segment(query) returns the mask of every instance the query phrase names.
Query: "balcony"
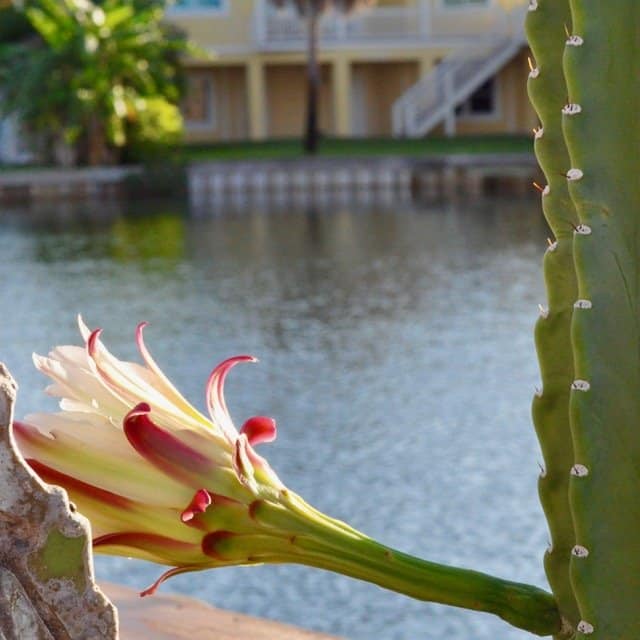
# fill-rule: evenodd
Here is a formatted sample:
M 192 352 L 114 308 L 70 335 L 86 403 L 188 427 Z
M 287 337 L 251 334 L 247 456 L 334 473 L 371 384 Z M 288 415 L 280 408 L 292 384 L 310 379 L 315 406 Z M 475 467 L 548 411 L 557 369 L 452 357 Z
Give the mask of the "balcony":
M 438 43 L 447 40 L 462 40 L 472 38 L 491 38 L 498 34 L 508 34 L 521 25 L 516 25 L 511 15 L 491 4 L 461 8 L 447 8 L 441 0 L 417 0 L 404 6 L 368 8 L 347 17 L 331 11 L 321 19 L 320 30 L 321 43 L 324 47 L 341 46 L 384 46 Z M 266 0 L 257 0 L 254 18 L 256 42 L 261 51 L 294 51 L 303 49 L 306 41 L 305 24 L 292 8 L 277 10 Z
M 406 7 L 382 7 L 364 10 L 349 16 L 344 16 L 332 11 L 323 16 L 320 25 L 320 39 L 323 46 L 341 45 L 381 44 L 406 41 L 408 39 L 415 41 L 427 34 L 429 19 L 428 4 L 421 3 Z M 271 7 L 267 1 L 258 0 L 255 17 L 257 45 L 264 50 L 298 50 L 304 48 L 306 41 L 306 26 L 293 9 L 277 10 Z

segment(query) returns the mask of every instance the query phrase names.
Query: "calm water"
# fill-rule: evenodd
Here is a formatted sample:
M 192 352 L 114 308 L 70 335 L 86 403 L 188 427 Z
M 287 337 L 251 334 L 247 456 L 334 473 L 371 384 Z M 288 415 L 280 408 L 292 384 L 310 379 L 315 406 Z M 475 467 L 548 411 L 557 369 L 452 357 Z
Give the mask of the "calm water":
M 548 537 L 536 496 L 539 451 L 529 421 L 529 401 L 538 377 L 531 332 L 543 293 L 539 266 L 546 233 L 536 201 L 490 201 L 433 207 L 404 205 L 396 210 L 337 208 L 327 211 L 259 212 L 191 217 L 179 205 L 145 206 L 132 213 L 95 205 L 92 212 L 61 207 L 52 211 L 0 211 L 0 354 L 20 383 L 18 415 L 55 405 L 41 393 L 45 380 L 31 368 L 30 353 L 77 340 L 74 315 L 81 311 L 89 325 L 104 327 L 104 341 L 120 357 L 135 358 L 133 331 L 137 321 L 148 319 L 147 342 L 167 373 L 196 405 L 202 407 L 203 385 L 212 366 L 229 355 L 248 352 L 260 357 L 260 364 L 233 370 L 226 397 L 237 424 L 250 415 L 265 414 L 278 418 L 279 440 L 262 448 L 285 483 L 318 507 L 392 546 L 436 561 L 459 564 L 544 586 L 541 558 Z M 529 637 L 488 616 L 417 602 L 350 579 L 300 567 L 262 567 L 211 571 L 172 579 L 161 589 L 200 597 L 218 606 L 265 616 L 358 640 L 512 640 Z M 157 566 L 122 559 L 97 558 L 97 576 L 143 588 L 161 572 Z

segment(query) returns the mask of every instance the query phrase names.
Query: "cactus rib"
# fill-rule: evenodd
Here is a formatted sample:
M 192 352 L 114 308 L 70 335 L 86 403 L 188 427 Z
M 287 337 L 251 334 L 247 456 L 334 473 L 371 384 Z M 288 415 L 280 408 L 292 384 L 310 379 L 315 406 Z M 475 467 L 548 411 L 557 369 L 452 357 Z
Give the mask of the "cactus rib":
M 575 536 L 569 504 L 569 470 L 573 463 L 573 449 L 569 424 L 570 383 L 575 379 L 570 339 L 570 329 L 574 303 L 578 296 L 572 254 L 573 230 L 577 224 L 577 215 L 569 194 L 565 176 L 570 165 L 561 125 L 561 112 L 573 112 L 575 105 L 566 105 L 566 91 L 562 65 L 566 25 L 571 22 L 568 1 L 541 0 L 527 13 L 526 30 L 536 64 L 529 76 L 528 88 L 531 100 L 541 121 L 541 128 L 535 131 L 535 152 L 548 184 L 542 192 L 543 211 L 555 238 L 544 256 L 544 271 L 548 302 L 536 325 L 535 336 L 543 387 L 533 400 L 532 413 L 546 467 L 539 480 L 539 496 L 548 521 L 551 543 L 545 557 L 545 570 L 562 615 L 569 627 L 575 628 L 580 618 L 569 576 L 571 550 L 575 544 Z

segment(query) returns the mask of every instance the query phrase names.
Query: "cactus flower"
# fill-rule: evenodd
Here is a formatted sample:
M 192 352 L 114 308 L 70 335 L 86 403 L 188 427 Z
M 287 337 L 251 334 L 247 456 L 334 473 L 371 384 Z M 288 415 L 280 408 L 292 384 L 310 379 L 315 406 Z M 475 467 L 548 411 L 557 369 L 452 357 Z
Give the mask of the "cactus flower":
M 177 573 L 210 567 L 283 559 L 280 555 L 289 543 L 292 530 L 282 531 L 269 520 L 277 519 L 287 504 L 294 515 L 296 501 L 253 446 L 276 438 L 275 421 L 262 415 L 248 419 L 238 432 L 233 425 L 225 404 L 223 389 L 226 376 L 237 363 L 256 361 L 251 356 L 232 357 L 214 368 L 205 386 L 209 419 L 192 407 L 161 372 L 144 344 L 142 324 L 137 327 L 136 341 L 145 366 L 119 361 L 100 342 L 100 330 L 91 331 L 78 320 L 87 347 L 69 346 L 56 347 L 48 357 L 34 355 L 35 366 L 55 381 L 46 391 L 61 398 L 61 413 L 32 415 L 15 425 L 15 436 L 29 464 L 45 481 L 63 486 L 92 524 L 95 550 L 141 558 L 174 566 L 143 594 L 151 593 L 166 578 Z
M 285 486 L 255 447 L 276 438 L 275 421 L 263 416 L 251 417 L 236 431 L 226 407 L 223 390 L 226 375 L 239 362 L 256 362 L 251 356 L 241 356 L 225 360 L 213 370 L 206 384 L 207 418 L 191 406 L 164 375 L 144 345 L 142 324 L 137 327 L 136 340 L 144 364 L 120 361 L 107 350 L 100 339 L 100 330 L 90 331 L 80 319 L 79 324 L 85 346 L 57 346 L 47 357 L 33 356 L 36 367 L 53 380 L 46 392 L 60 398 L 60 413 L 31 415 L 13 425 L 17 443 L 28 463 L 45 481 L 64 487 L 80 511 L 91 520 L 94 550 L 104 553 L 136 557 L 172 567 L 140 594 L 152 594 L 165 579 L 180 573 L 223 566 L 289 562 L 323 568 L 368 581 L 416 598 L 491 612 L 518 626 L 547 636 L 560 625 L 555 603 L 550 595 L 536 587 L 510 582 L 472 571 L 429 563 L 383 546 L 340 521 L 322 514 Z

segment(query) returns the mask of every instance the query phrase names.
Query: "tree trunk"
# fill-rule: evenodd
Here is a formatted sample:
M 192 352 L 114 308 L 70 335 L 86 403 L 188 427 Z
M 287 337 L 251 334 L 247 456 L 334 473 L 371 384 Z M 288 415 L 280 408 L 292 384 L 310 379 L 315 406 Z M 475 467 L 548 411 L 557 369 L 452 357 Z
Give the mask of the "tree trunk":
M 83 142 L 85 146 L 81 155 L 82 163 L 91 166 L 110 165 L 114 164 L 115 156 L 108 143 L 105 125 L 100 118 L 92 114 L 88 119 L 86 126 L 86 131 Z
M 316 154 L 319 140 L 318 121 L 318 107 L 320 80 L 320 73 L 317 52 L 319 21 L 320 16 L 314 3 L 309 3 L 309 13 L 307 18 L 308 34 L 307 71 L 307 102 L 306 125 L 304 143 L 304 151 L 308 154 Z

